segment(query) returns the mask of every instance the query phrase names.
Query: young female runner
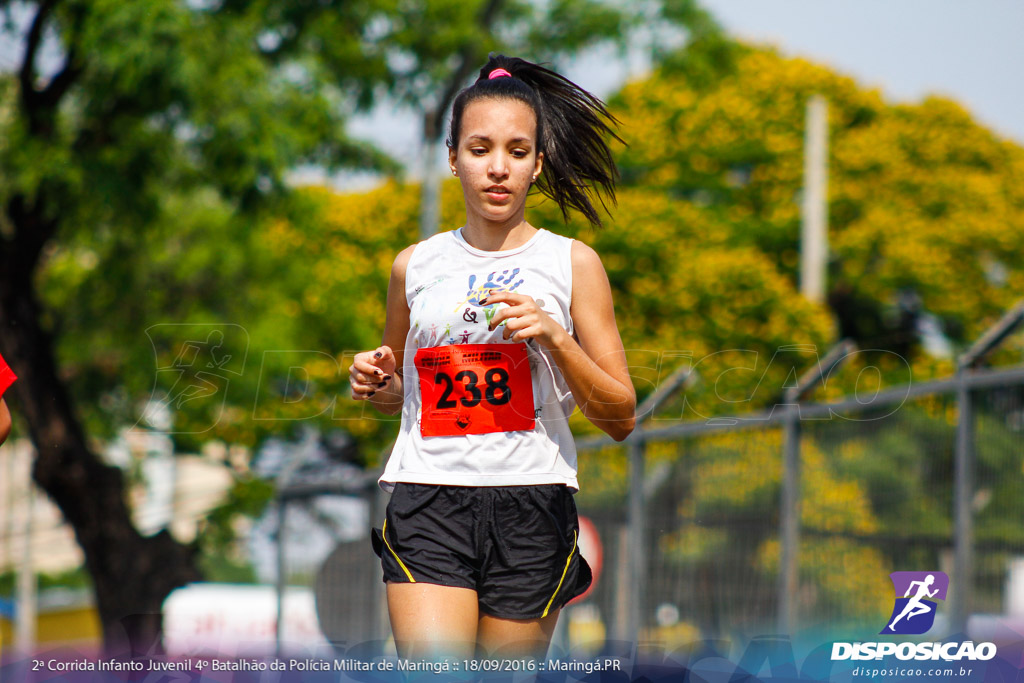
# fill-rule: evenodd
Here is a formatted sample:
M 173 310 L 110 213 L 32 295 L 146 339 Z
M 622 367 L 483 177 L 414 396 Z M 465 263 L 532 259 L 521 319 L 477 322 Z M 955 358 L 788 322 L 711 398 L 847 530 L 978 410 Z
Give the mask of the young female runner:
M 564 215 L 576 208 L 596 226 L 601 222 L 589 195 L 596 186 L 614 199 L 615 168 L 606 141 L 613 120 L 599 100 L 553 71 L 520 59 L 493 54 L 475 83 L 456 96 L 448 142 L 450 167 L 462 184 L 467 219 L 461 228 L 433 236 L 400 252 L 392 268 L 382 346 L 357 355 L 349 371 L 353 398 L 368 401 L 385 414 L 403 413 L 400 433 L 380 483 L 392 493 L 382 530 L 374 530 L 375 549 L 382 560 L 393 633 L 400 656 L 545 655 L 560 608 L 590 585 L 590 569 L 577 550 L 578 522 L 572 495 L 577 489 L 575 447 L 566 421 L 574 407 L 618 441 L 633 431 L 636 400 L 614 316 L 610 285 L 598 255 L 584 244 L 535 227 L 525 220 L 525 205 L 531 186 L 558 203 Z

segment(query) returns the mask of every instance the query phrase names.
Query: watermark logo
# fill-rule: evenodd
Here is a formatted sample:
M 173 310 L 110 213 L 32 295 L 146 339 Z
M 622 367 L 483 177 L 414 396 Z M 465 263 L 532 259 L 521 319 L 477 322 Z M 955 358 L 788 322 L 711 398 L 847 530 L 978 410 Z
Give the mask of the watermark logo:
M 249 343 L 249 333 L 241 326 L 228 323 L 212 324 L 164 323 L 151 326 L 145 332 L 152 345 L 156 361 L 154 387 L 138 424 L 164 433 L 203 433 L 218 425 L 224 411 L 230 379 L 243 376 Z M 187 426 L 174 426 L 174 415 L 187 410 L 192 417 Z
M 930 630 L 934 624 L 937 608 L 937 600 L 945 600 L 949 584 L 949 578 L 945 573 L 938 571 L 902 571 L 890 573 L 893 582 L 896 596 L 893 611 L 885 627 L 879 634 L 921 635 Z
M 922 635 L 933 627 L 937 610 L 937 600 L 946 600 L 949 583 L 949 577 L 941 571 L 906 571 L 889 574 L 895 589 L 894 609 L 880 635 Z M 831 661 L 853 660 L 858 661 L 881 660 L 894 656 L 901 661 L 989 661 L 997 655 L 995 643 L 987 642 L 960 641 L 955 640 L 924 642 L 836 642 L 832 644 Z M 853 670 L 853 675 L 894 675 L 894 669 L 858 669 Z M 942 669 L 942 676 L 953 676 L 952 669 Z M 921 676 L 923 670 L 915 670 L 914 676 Z

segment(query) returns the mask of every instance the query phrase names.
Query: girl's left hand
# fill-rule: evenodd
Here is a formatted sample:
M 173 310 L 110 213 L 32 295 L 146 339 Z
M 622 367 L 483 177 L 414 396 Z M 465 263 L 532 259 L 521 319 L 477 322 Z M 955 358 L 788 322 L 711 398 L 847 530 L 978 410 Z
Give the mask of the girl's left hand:
M 524 341 L 531 338 L 535 339 L 545 347 L 551 348 L 557 345 L 561 337 L 567 336 L 567 332 L 537 305 L 536 301 L 531 296 L 505 291 L 498 292 L 490 290 L 487 297 L 480 302 L 481 305 L 489 305 L 497 303 L 509 304 L 498 311 L 490 321 L 489 330 L 494 330 L 504 321 L 503 339 L 514 341 Z

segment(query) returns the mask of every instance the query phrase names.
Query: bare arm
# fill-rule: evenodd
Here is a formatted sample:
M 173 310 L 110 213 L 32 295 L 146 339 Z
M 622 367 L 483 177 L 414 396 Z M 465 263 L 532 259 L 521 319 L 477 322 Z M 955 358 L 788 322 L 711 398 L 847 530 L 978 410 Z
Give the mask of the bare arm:
M 12 418 L 5 400 L 0 397 L 0 445 L 7 439 L 11 430 L 12 422 Z
M 402 370 L 404 358 L 404 346 L 410 326 L 410 313 L 405 293 L 405 280 L 408 263 L 415 246 L 413 245 L 400 252 L 393 263 L 387 297 L 385 328 L 381 346 L 376 349 L 357 354 L 349 369 L 352 388 L 352 398 L 356 400 L 368 400 L 376 409 L 385 414 L 394 415 L 401 411 L 404 399 Z
M 497 313 L 490 324 L 492 328 L 506 319 L 505 338 L 535 338 L 550 351 L 566 380 L 581 411 L 591 422 L 618 441 L 625 439 L 635 427 L 636 395 L 629 376 L 623 345 L 616 326 L 609 280 L 597 254 L 591 247 L 575 241 L 572 247 L 573 279 L 571 313 L 578 342 L 538 307 L 531 297 L 510 292 L 495 293 L 487 298 L 487 302 L 503 302 L 511 305 Z
M 624 348 L 616 324 L 610 285 L 604 268 L 597 253 L 587 245 L 577 241 L 572 246 L 573 286 L 570 312 L 579 342 L 566 334 L 561 344 L 551 350 L 583 414 L 592 422 L 615 439 L 621 441 L 631 433 L 635 425 L 636 396 L 628 371 Z

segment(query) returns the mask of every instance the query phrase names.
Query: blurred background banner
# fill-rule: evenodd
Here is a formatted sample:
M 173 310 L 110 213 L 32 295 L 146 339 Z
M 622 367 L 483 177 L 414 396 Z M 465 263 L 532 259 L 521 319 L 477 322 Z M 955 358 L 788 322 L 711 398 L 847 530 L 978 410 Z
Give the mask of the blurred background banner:
M 355 352 L 379 344 L 391 261 L 406 244 L 461 224 L 461 188 L 440 170 L 450 102 L 494 49 L 549 63 L 607 99 L 628 145 L 615 150 L 622 181 L 605 230 L 594 232 L 538 196 L 529 200 L 529 221 L 586 241 L 603 256 L 644 423 L 624 445 L 604 440 L 579 413 L 570 420 L 580 444 L 580 505 L 602 570 L 594 589 L 564 612 L 554 646 L 571 652 L 696 652 L 700 642 L 732 643 L 734 655 L 767 634 L 809 651 L 833 639 L 875 639 L 893 610 L 893 571 L 943 571 L 951 583 L 928 637 L 1024 642 L 1024 374 L 1020 300 L 1024 287 L 1024 87 L 1007 70 L 1024 59 L 1016 32 L 1024 13 L 1015 3 L 880 3 L 648 0 L 322 1 L 0 1 L 0 352 L 20 378 L 5 394 L 16 423 L 0 457 L 0 658 L 66 645 L 86 652 L 251 655 L 390 652 L 381 574 L 368 539 L 387 502 L 375 483 L 399 423 L 348 399 L 347 369 Z

